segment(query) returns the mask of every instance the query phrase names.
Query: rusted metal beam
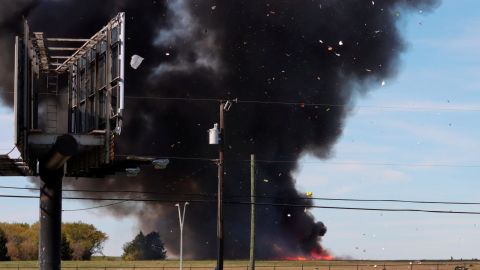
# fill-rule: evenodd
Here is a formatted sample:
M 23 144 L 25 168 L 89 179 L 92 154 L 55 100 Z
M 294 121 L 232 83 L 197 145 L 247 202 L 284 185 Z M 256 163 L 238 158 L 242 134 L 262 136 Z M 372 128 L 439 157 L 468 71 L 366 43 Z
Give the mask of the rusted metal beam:
M 41 69 L 44 70 L 48 70 L 48 58 L 45 45 L 44 38 L 44 33 L 42 32 L 34 32 L 35 38 L 36 46 L 38 49 L 40 57 Z
M 45 40 L 55 42 L 86 42 L 90 40 L 88 39 L 71 38 L 48 38 Z
M 54 51 L 74 51 L 78 50 L 78 48 L 70 47 L 48 47 L 49 50 Z
M 57 72 L 63 72 L 67 69 L 70 64 L 77 60 L 87 52 L 87 50 L 94 46 L 97 42 L 101 41 L 105 36 L 106 35 L 107 29 L 114 27 L 118 25 L 122 19 L 121 13 L 110 21 L 108 24 L 95 34 L 87 41 L 69 58 L 60 66 L 56 68 Z
M 76 134 L 72 134 L 72 136 L 80 146 L 102 146 L 105 141 L 105 135 L 94 135 Z M 30 134 L 28 143 L 31 145 L 52 145 L 56 140 L 59 134 Z

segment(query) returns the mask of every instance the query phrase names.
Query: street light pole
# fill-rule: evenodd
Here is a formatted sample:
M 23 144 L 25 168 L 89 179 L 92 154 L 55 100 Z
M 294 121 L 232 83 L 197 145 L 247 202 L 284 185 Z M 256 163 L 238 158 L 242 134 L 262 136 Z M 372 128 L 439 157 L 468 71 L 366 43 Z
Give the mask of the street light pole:
M 179 219 L 180 231 L 180 270 L 183 270 L 183 227 L 185 218 L 186 206 L 190 203 L 186 202 L 185 201 L 183 209 L 183 213 L 181 213 L 180 204 L 178 203 L 174 205 L 177 206 L 178 210 Z

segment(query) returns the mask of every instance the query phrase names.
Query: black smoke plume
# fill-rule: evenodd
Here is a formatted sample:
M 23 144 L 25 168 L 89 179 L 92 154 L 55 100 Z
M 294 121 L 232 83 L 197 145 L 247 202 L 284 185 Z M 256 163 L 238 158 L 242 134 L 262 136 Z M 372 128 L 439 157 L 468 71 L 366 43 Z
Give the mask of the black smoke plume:
M 32 30 L 45 32 L 46 36 L 75 37 L 89 37 L 119 11 L 127 13 L 127 57 L 137 54 L 146 58 L 138 70 L 128 68 L 126 76 L 126 109 L 125 129 L 118 149 L 121 153 L 162 156 L 216 158 L 216 148 L 207 144 L 207 131 L 218 119 L 218 104 L 214 102 L 187 101 L 131 98 L 137 96 L 239 99 L 243 100 L 303 102 L 308 105 L 271 105 L 258 103 L 237 103 L 226 113 L 226 199 L 249 195 L 249 166 L 247 160 L 252 152 L 259 160 L 296 160 L 308 152 L 320 158 L 328 158 L 336 141 L 342 133 L 344 120 L 358 95 L 367 92 L 372 83 L 377 84 L 395 74 L 399 55 L 406 48 L 396 25 L 406 12 L 433 9 L 438 2 L 433 0 L 254 0 L 236 0 L 226 1 L 202 0 L 136 1 L 132 0 L 84 1 L 12 1 L 1 1 L 1 44 L 11 46 L 20 11 L 27 14 Z M 327 228 L 303 208 L 268 206 L 258 206 L 257 253 L 259 258 L 275 258 L 326 254 L 319 243 Z M 117 176 L 102 180 L 92 179 L 66 180 L 67 185 L 82 188 L 139 190 L 167 193 L 163 198 L 181 199 L 192 193 L 210 195 L 216 194 L 216 165 L 206 160 L 172 160 L 167 169 L 160 171 L 146 169 L 136 179 Z M 110 209 L 109 212 L 120 217 L 130 215 L 137 216 L 142 229 L 160 231 L 170 253 L 178 251 L 178 227 L 177 210 L 172 203 L 126 203 Z M 216 249 L 216 204 L 191 203 L 186 214 L 185 251 L 189 258 L 214 258 Z M 278 203 L 310 203 L 291 198 L 305 195 L 298 192 L 291 174 L 296 168 L 296 163 L 258 163 L 257 167 L 258 195 L 272 197 L 258 201 Z M 249 224 L 249 205 L 229 205 L 225 206 L 226 254 L 228 258 L 246 258 L 248 254 Z M 2 56 L 0 71 L 9 71 L 12 65 L 11 57 Z M 309 103 L 344 104 L 349 106 L 308 106 Z M 1 79 L 2 88 L 11 89 L 11 80 Z M 7 7 L 15 11 L 5 12 Z

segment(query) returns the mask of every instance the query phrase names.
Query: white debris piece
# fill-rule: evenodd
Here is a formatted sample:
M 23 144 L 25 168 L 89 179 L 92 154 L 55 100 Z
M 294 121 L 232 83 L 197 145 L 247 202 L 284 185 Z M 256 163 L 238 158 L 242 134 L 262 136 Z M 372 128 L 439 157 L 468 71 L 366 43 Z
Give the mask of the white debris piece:
M 291 217 L 291 214 L 289 213 L 288 212 L 287 217 Z
M 165 53 L 166 56 L 170 56 L 170 53 L 168 52 Z
M 133 55 L 131 58 L 130 65 L 133 69 L 137 69 L 141 64 L 143 62 L 144 58 L 138 55 Z
M 386 82 L 385 84 L 385 81 L 382 81 L 381 85 L 384 86 L 385 86 Z
M 216 8 L 215 4 L 214 6 L 211 6 L 212 11 L 213 10 L 217 9 Z
M 375 5 L 375 2 L 373 1 L 371 1 L 372 5 Z
M 341 47 L 343 45 L 343 41 L 340 40 L 338 43 Z

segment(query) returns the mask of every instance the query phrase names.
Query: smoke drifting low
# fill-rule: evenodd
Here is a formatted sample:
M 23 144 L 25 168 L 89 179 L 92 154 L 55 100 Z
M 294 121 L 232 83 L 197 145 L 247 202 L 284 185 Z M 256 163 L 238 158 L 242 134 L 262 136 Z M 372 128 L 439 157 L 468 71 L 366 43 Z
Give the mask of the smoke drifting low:
M 219 1 L 205 0 L 135 1 L 131 0 L 109 1 L 53 1 L 36 1 L 28 17 L 33 30 L 46 32 L 46 36 L 88 37 L 120 10 L 127 13 L 127 58 L 136 53 L 146 58 L 140 69 L 127 71 L 126 90 L 128 96 L 187 97 L 208 97 L 245 100 L 310 102 L 326 104 L 353 104 L 355 97 L 367 91 L 371 85 L 395 75 L 398 57 L 405 47 L 397 27 L 398 18 L 409 11 L 427 11 L 439 4 L 433 0 L 336 1 L 332 0 Z M 320 158 L 328 158 L 334 144 L 342 133 L 344 121 L 349 112 L 349 106 L 289 106 L 235 103 L 226 115 L 226 200 L 234 200 L 232 196 L 248 196 L 250 187 L 248 158 L 252 152 L 260 160 L 296 160 L 308 152 Z M 216 158 L 216 148 L 208 145 L 206 132 L 218 119 L 218 104 L 208 102 L 126 99 L 125 126 L 118 151 L 122 153 L 163 156 Z M 306 208 L 258 206 L 257 253 L 260 258 L 326 255 L 319 242 L 326 231 L 325 224 L 316 221 Z M 213 195 L 216 191 L 216 165 L 203 160 L 172 160 L 167 169 L 162 171 L 145 170 L 139 177 L 131 178 L 117 176 L 102 180 L 81 179 L 65 181 L 70 186 L 85 188 L 153 191 L 171 194 L 165 198 L 190 198 L 186 194 L 199 193 Z M 131 215 L 137 216 L 142 229 L 159 231 L 171 254 L 178 250 L 178 216 L 174 204 L 146 203 L 142 204 L 125 204 L 109 209 L 110 213 L 120 217 Z M 191 203 L 186 216 L 185 254 L 191 258 L 215 258 L 216 212 L 215 204 Z M 309 203 L 291 198 L 300 196 L 291 174 L 296 168 L 296 163 L 259 163 L 257 167 L 258 195 L 273 197 L 260 202 L 287 203 Z M 226 256 L 230 258 L 248 258 L 249 205 L 227 205 L 225 230 Z M 3 44 L 8 41 L 17 17 L 0 17 Z M 2 55 L 1 70 L 9 70 L 12 65 L 10 55 L 5 62 Z M 8 89 L 12 81 L 1 78 L 1 86 Z

